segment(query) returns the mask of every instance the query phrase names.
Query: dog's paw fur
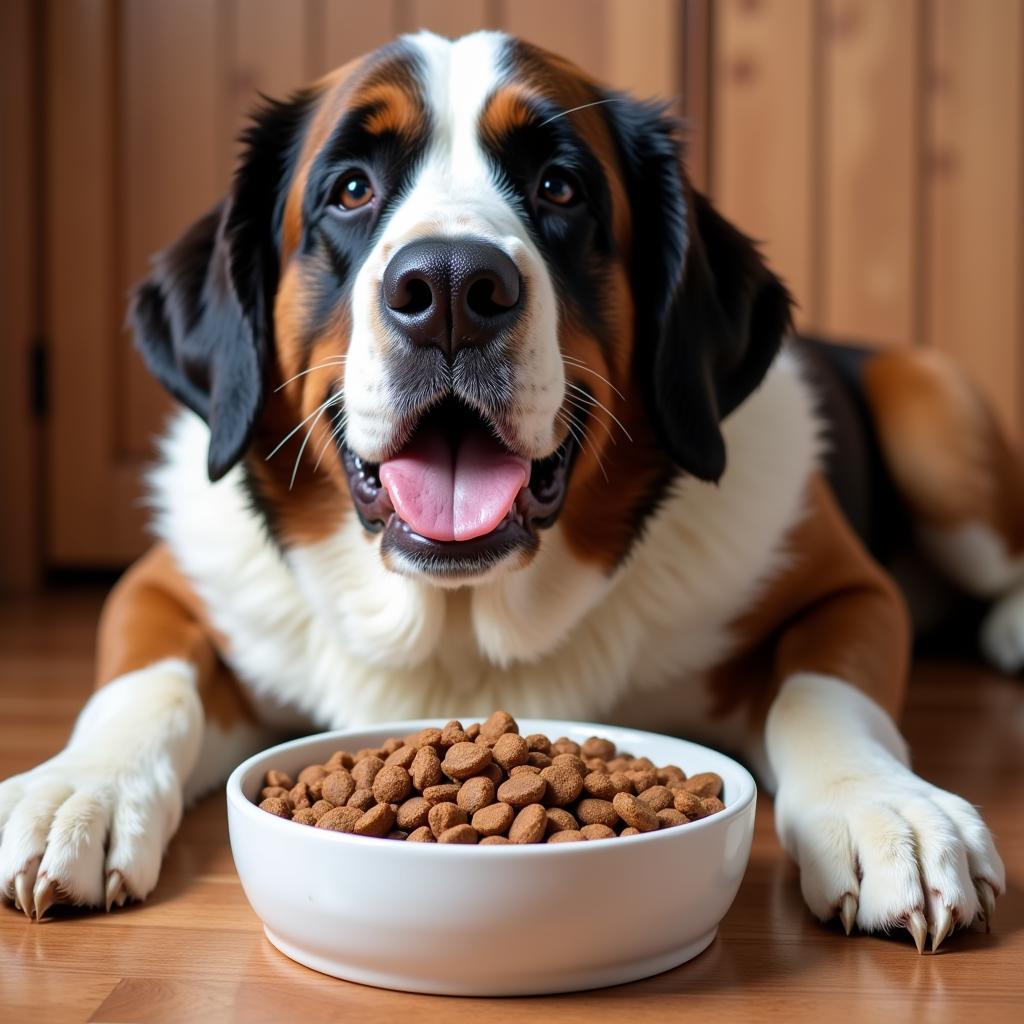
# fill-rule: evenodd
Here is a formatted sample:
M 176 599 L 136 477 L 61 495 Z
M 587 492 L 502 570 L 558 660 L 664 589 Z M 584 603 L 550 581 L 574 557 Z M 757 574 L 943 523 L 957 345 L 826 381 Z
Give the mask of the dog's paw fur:
M 66 750 L 33 770 L 0 783 L 0 893 L 30 916 L 39 919 L 56 903 L 109 908 L 130 898 L 144 899 L 156 884 L 164 848 L 180 819 L 182 805 L 181 788 L 173 774 L 155 764 L 130 767 L 83 752 Z
M 0 783 L 0 896 L 38 920 L 56 903 L 108 908 L 129 898 L 144 899 L 156 885 L 163 853 L 181 818 L 183 786 L 197 760 L 202 732 L 202 710 L 194 685 L 194 671 L 179 661 L 169 660 L 125 675 L 96 692 L 82 711 L 67 748 L 40 766 Z
M 874 932 L 906 927 L 922 952 L 929 934 L 934 951 L 952 931 L 980 919 L 989 926 L 996 897 L 1005 890 L 1005 871 L 988 830 L 975 808 L 962 798 L 927 783 L 894 759 L 889 770 L 879 771 L 877 765 L 862 774 L 824 775 L 812 784 L 789 790 L 781 787 L 776 798 L 777 824 L 784 843 L 799 865 L 802 893 L 812 912 L 823 921 L 839 916 L 848 934 L 855 923 L 861 930 Z

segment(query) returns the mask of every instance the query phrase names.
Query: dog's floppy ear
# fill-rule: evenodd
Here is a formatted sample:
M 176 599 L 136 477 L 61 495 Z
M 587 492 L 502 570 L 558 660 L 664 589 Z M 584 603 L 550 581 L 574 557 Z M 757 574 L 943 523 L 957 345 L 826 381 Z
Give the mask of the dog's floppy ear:
M 632 207 L 634 225 L 632 271 L 637 313 L 636 355 L 658 430 L 674 460 L 686 471 L 703 480 L 717 481 L 725 471 L 726 453 L 720 424 L 761 382 L 790 326 L 791 298 L 781 281 L 770 272 L 751 241 L 719 215 L 704 196 L 692 189 L 684 176 L 676 123 L 664 115 L 664 108 L 619 96 L 606 107 L 617 134 Z
M 153 260 L 152 273 L 134 292 L 129 317 L 137 346 L 149 370 L 176 398 L 208 422 L 210 433 L 208 469 L 210 480 L 218 480 L 240 459 L 248 444 L 263 402 L 265 361 L 273 345 L 273 303 L 277 285 L 279 226 L 283 195 L 297 149 L 296 141 L 310 98 L 304 94 L 282 104 L 270 103 L 258 112 L 243 139 L 244 150 L 230 194 Z

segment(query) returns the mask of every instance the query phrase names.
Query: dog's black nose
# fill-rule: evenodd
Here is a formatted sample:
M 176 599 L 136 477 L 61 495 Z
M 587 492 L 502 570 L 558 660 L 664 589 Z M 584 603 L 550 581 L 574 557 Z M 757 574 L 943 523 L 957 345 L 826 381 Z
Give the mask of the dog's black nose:
M 440 347 L 451 360 L 463 346 L 487 344 L 519 317 L 522 306 L 522 281 L 515 263 L 495 245 L 476 239 L 422 239 L 405 245 L 390 260 L 383 275 L 382 302 L 384 318 L 415 345 Z

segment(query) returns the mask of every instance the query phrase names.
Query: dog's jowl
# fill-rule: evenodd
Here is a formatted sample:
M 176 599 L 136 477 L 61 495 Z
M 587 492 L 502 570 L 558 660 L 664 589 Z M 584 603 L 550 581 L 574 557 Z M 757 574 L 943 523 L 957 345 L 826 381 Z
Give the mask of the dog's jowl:
M 877 523 L 906 522 L 906 538 L 956 586 L 991 601 L 982 647 L 1007 672 L 1024 667 L 1024 469 L 963 377 L 935 356 L 832 349 L 791 335 L 789 294 L 752 245 L 688 183 L 678 126 L 661 108 L 604 88 L 565 60 L 498 33 L 479 33 L 453 43 L 427 34 L 402 39 L 255 113 L 235 179 L 221 202 L 156 258 L 131 307 L 136 343 L 151 372 L 181 403 L 150 479 L 158 544 L 115 587 L 101 621 L 97 688 L 62 753 L 0 786 L 0 892 L 32 917 L 58 902 L 102 907 L 148 896 L 184 807 L 277 732 L 510 708 L 515 714 L 626 722 L 697 737 L 742 752 L 775 791 L 779 838 L 799 865 L 803 894 L 814 915 L 871 931 L 906 926 L 921 946 L 992 912 L 1005 871 L 976 809 L 912 773 L 898 727 L 914 615 L 885 569 L 894 541 Z

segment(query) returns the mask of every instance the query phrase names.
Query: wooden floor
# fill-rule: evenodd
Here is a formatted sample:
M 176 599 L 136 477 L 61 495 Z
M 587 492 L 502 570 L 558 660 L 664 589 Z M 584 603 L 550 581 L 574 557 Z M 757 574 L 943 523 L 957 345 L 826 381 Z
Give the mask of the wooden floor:
M 1009 681 L 970 663 L 927 662 L 915 672 L 905 724 L 920 774 L 981 804 L 1007 862 L 1010 892 L 999 902 L 993 933 L 969 932 L 949 940 L 937 955 L 919 956 L 907 936 L 845 938 L 836 927 L 821 927 L 804 911 L 795 876 L 773 837 L 770 803 L 762 799 L 749 871 L 715 944 L 694 962 L 647 981 L 589 994 L 539 999 L 503 1000 L 452 999 L 391 993 L 329 979 L 292 963 L 270 946 L 239 888 L 228 847 L 223 797 L 211 797 L 190 813 L 170 849 L 159 886 L 146 904 L 103 914 L 70 914 L 48 923 L 32 924 L 12 908 L 0 908 L 0 1020 L 142 1022 L 393 1020 L 402 1014 L 428 1021 L 556 1020 L 560 1023 L 593 1019 L 752 1021 L 848 1021 L 977 1021 L 981 1024 L 1024 1019 L 1024 682 Z M 90 686 L 90 664 L 98 594 L 79 591 L 21 604 L 0 604 L 0 778 L 28 768 L 59 749 Z

